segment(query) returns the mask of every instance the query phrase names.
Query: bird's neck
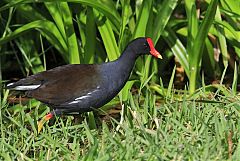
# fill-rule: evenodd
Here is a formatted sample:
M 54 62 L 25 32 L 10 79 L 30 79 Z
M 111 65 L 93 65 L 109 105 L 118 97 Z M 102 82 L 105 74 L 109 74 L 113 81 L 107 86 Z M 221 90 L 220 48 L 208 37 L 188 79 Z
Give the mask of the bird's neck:
M 138 56 L 137 55 L 133 49 L 129 48 L 127 48 L 122 54 L 119 58 L 119 59 L 116 60 L 116 65 L 117 63 L 119 67 L 122 72 L 132 73 L 131 72 L 134 66 L 136 60 Z
M 128 50 L 126 49 L 123 53 L 118 59 L 111 63 L 112 64 L 111 67 L 113 72 L 111 74 L 111 78 L 114 78 L 113 82 L 116 82 L 113 84 L 117 87 L 119 87 L 119 89 L 123 87 L 129 78 L 129 77 L 134 66 L 136 60 L 138 56 L 137 55 L 137 54 L 130 50 Z

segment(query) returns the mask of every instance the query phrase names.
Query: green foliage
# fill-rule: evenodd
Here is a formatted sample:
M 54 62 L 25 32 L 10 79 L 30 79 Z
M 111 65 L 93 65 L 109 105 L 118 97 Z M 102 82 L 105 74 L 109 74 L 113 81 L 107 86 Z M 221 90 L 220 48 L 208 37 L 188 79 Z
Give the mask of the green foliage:
M 206 15 L 203 21 L 200 26 L 198 31 L 195 37 L 193 36 L 193 45 L 192 45 L 190 50 L 189 51 L 189 57 L 190 79 L 189 77 L 190 85 L 190 93 L 194 93 L 194 92 L 196 88 L 196 81 L 199 71 L 200 71 L 199 64 L 200 63 L 203 50 L 203 46 L 209 30 L 213 21 L 216 12 L 218 1 L 219 0 L 212 0 L 206 13 Z M 193 10 L 192 12 L 194 12 Z M 193 35 L 195 34 L 191 34 Z
M 37 34 L 36 29 L 51 46 L 43 46 L 45 50 L 52 46 L 58 51 L 65 63 L 90 63 L 106 61 L 106 55 L 109 60 L 117 59 L 129 41 L 140 36 L 151 36 L 159 49 L 166 50 L 166 47 L 161 46 L 165 40 L 172 52 L 182 66 L 189 80 L 189 89 L 190 93 L 194 93 L 195 89 L 200 86 L 200 71 L 204 69 L 206 73 L 211 74 L 214 79 L 222 73 L 221 64 L 217 63 L 219 56 L 213 57 L 213 49 L 217 47 L 222 54 L 223 65 L 226 67 L 230 59 L 229 53 L 227 49 L 229 45 L 233 47 L 237 55 L 239 55 L 239 45 L 235 42 L 239 40 L 238 25 L 239 14 L 237 12 L 236 1 L 232 2 L 213 0 L 206 3 L 197 4 L 193 0 L 186 0 L 183 5 L 176 0 L 153 1 L 155 0 L 143 1 L 137 1 L 134 5 L 128 0 L 123 0 L 119 2 L 100 0 L 96 1 L 76 0 L 56 0 L 52 1 L 40 0 L 38 2 L 31 0 L 24 1 L 20 0 L 16 1 L 11 1 L 5 0 L 0 7 L 0 13 L 5 15 L 9 9 L 9 15 L 3 19 L 8 22 L 2 24 L 5 29 L 4 34 L 0 40 L 2 47 L 12 41 L 17 44 L 26 63 L 23 65 L 19 62 L 23 72 L 31 70 L 33 74 L 44 69 L 41 60 L 37 53 L 39 46 L 33 43 L 33 41 L 39 41 L 38 37 L 21 38 L 28 33 L 32 33 Z M 138 74 L 138 79 L 142 82 L 154 72 L 153 80 L 157 80 L 159 76 L 157 72 L 159 70 L 158 65 L 162 68 L 167 68 L 166 63 L 163 67 L 160 62 L 152 64 L 152 57 L 146 57 L 137 61 L 136 66 L 136 71 Z M 185 5 L 186 16 L 182 14 L 180 9 L 175 7 Z M 175 14 L 185 16 L 182 20 L 172 14 L 175 8 Z M 20 43 L 30 44 L 23 48 L 19 43 L 19 39 L 23 39 Z M 209 42 L 208 37 L 213 37 L 212 34 L 216 40 Z M 202 65 L 202 61 L 207 63 L 209 59 L 211 63 L 210 69 L 208 63 Z M 12 27 L 17 23 L 23 24 L 17 27 Z M 34 52 L 29 52 L 32 47 L 34 45 Z M 78 25 L 79 33 L 75 32 Z M 41 5 L 41 11 L 36 5 Z M 198 7 L 203 4 L 202 10 Z M 222 19 L 223 13 L 226 19 Z M 11 19 L 14 15 L 17 19 Z M 182 35 L 187 41 L 183 41 Z M 106 52 L 98 49 L 106 49 Z M 205 52 L 208 54 L 205 59 Z M 231 66 L 233 71 L 235 66 Z M 164 57 L 170 59 L 173 57 Z M 32 42 L 28 39 L 33 39 Z M 6 59 L 1 61 L 8 61 Z
M 156 47 L 162 54 L 164 59 L 160 61 L 148 56 L 139 58 L 129 81 L 117 97 L 99 110 L 98 114 L 105 115 L 109 109 L 119 104 L 124 105 L 121 111 L 120 121 L 110 117 L 110 123 L 100 122 L 94 117 L 93 113 L 89 113 L 82 124 L 74 124 L 71 117 L 57 119 L 53 125 L 47 125 L 42 133 L 38 135 L 36 128 L 37 121 L 50 110 L 34 99 L 26 104 L 17 103 L 11 106 L 7 104 L 8 91 L 4 91 L 1 99 L 0 122 L 1 133 L 0 142 L 0 160 L 134 160 L 223 160 L 230 159 L 237 160 L 240 154 L 239 135 L 239 108 L 238 89 L 240 45 L 240 4 L 237 0 L 211 0 L 201 1 L 187 0 L 183 1 L 171 0 L 71 0 L 1 0 L 0 5 L 0 82 L 4 86 L 7 79 L 15 77 L 14 72 L 21 74 L 18 78 L 39 72 L 61 64 L 78 63 L 90 64 L 111 61 L 117 59 L 131 40 L 138 37 L 152 37 Z M 182 89 L 173 89 L 179 84 L 175 82 L 179 68 L 175 63 L 179 63 L 184 70 L 184 79 Z M 232 152 L 228 152 L 231 145 L 227 140 L 231 132 L 234 134 L 231 138 L 233 143 Z
M 196 100 L 187 98 L 186 94 L 179 93 L 179 95 L 168 99 L 165 103 L 159 102 L 159 98 L 154 95 L 149 90 L 145 92 L 146 97 L 140 105 L 135 95 L 130 94 L 127 100 L 124 109 L 121 114 L 122 119 L 119 121 L 110 116 L 106 121 L 102 121 L 98 123 L 97 128 L 92 129 L 85 119 L 82 123 L 74 123 L 73 117 L 66 117 L 58 118 L 53 125 L 45 125 L 43 131 L 38 135 L 36 121 L 43 116 L 36 113 L 39 110 L 33 106 L 34 100 L 19 108 L 20 112 L 12 112 L 18 108 L 17 104 L 9 109 L 6 100 L 8 93 L 4 93 L 4 99 L 2 101 L 0 123 L 1 133 L 0 141 L 1 145 L 0 150 L 0 159 L 3 160 L 143 160 L 171 160 L 175 159 L 194 160 L 225 160 L 239 157 L 239 125 L 239 100 L 235 97 L 229 91 L 227 96 L 212 98 L 211 101 L 204 101 L 212 95 L 199 89 L 198 94 L 198 99 L 201 95 L 201 100 Z M 228 154 L 229 146 L 232 146 L 231 155 Z M 229 136 L 233 144 L 231 145 L 229 141 Z M 29 107 L 33 110 L 27 112 Z M 181 101 L 175 100 L 180 97 Z

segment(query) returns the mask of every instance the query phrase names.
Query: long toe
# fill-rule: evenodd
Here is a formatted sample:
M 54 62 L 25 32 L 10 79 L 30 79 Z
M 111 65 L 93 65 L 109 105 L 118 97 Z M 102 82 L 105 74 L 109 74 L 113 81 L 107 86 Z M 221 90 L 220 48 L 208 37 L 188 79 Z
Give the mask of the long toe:
M 38 123 L 38 133 L 40 133 L 43 127 L 44 123 L 51 119 L 54 115 L 52 114 L 54 113 L 50 113 L 48 114 L 41 119 Z

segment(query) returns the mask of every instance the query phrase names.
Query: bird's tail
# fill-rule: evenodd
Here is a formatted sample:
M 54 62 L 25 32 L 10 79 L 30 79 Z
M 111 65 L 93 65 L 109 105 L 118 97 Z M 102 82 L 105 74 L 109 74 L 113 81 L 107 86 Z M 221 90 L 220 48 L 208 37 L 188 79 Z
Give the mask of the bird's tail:
M 24 91 L 37 89 L 41 84 L 38 82 L 34 83 L 30 82 L 26 79 L 22 79 L 16 82 L 10 83 L 6 85 L 5 89 L 14 90 Z

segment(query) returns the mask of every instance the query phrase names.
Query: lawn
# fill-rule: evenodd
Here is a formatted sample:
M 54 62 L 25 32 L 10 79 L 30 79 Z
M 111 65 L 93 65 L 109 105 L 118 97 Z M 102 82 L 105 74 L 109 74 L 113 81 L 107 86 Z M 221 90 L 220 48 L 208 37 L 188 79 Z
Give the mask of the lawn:
M 66 116 L 57 118 L 56 120 L 45 125 L 43 131 L 38 134 L 37 131 L 36 121 L 40 115 L 38 117 L 38 109 L 41 105 L 32 101 L 25 105 L 8 107 L 5 101 L 2 105 L 0 124 L 1 130 L 1 151 L 0 155 L 3 160 L 239 160 L 240 153 L 239 134 L 240 125 L 239 116 L 240 102 L 237 96 L 224 97 L 216 93 L 216 96 L 210 95 L 204 95 L 201 90 L 202 100 L 188 100 L 185 96 L 181 96 L 183 100 L 179 101 L 172 98 L 159 103 L 160 99 L 149 93 L 148 99 L 142 100 L 140 105 L 135 97 L 131 95 L 124 105 L 119 115 L 108 114 L 99 114 L 95 113 L 95 117 L 97 124 L 96 128 L 90 126 L 87 117 L 82 116 L 83 120 L 76 122 L 73 116 Z M 202 101 L 209 97 L 212 97 L 211 101 Z M 13 113 L 13 108 L 19 109 Z
M 47 0 L 0 0 L 0 7 L 0 130 L 0 160 L 104 160 L 231 160 L 240 160 L 240 97 L 239 93 L 240 23 L 240 1 L 232 0 L 206 0 L 202 1 L 188 0 Z M 84 113 L 77 115 L 64 115 L 55 118 L 44 124 L 42 131 L 38 133 L 37 124 L 50 110 L 46 105 L 34 99 L 28 99 L 21 93 L 4 89 L 7 84 L 28 76 L 66 64 L 98 64 L 115 60 L 119 57 L 129 43 L 139 37 L 150 37 L 153 41 L 155 48 L 163 55 L 163 60 L 155 59 L 150 55 L 139 57 L 128 81 L 119 94 L 107 104 L 93 112 Z

